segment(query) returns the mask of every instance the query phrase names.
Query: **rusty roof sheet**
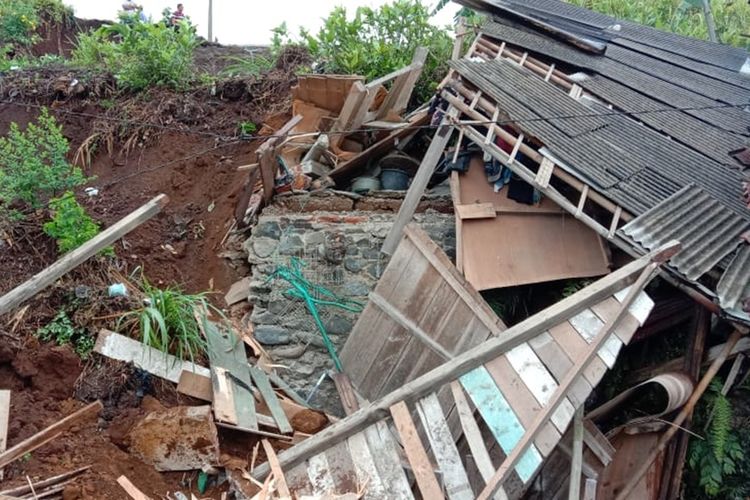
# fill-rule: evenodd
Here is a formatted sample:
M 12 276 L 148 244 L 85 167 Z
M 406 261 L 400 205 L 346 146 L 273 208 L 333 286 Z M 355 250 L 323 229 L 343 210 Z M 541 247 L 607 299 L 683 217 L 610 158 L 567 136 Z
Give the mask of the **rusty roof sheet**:
M 737 252 L 719 282 L 717 287 L 717 291 L 720 306 L 733 315 L 745 320 L 750 320 L 750 313 L 743 310 L 743 302 L 750 299 L 750 244 L 743 244 Z
M 738 247 L 742 241 L 740 235 L 748 229 L 749 223 L 697 186 L 690 184 L 633 220 L 619 230 L 619 234 L 647 249 L 653 249 L 673 239 L 679 240 L 683 247 L 681 252 L 671 259 L 670 265 L 691 281 L 695 281 L 718 264 Z

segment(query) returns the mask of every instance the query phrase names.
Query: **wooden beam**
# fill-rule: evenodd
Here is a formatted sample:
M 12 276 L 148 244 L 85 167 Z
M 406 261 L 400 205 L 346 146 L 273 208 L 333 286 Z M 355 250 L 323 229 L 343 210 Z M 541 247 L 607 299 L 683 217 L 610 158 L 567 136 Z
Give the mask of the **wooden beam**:
M 376 114 L 376 119 L 381 119 L 392 113 L 400 115 L 406 108 L 413 92 L 414 87 L 420 76 L 428 54 L 428 49 L 425 47 L 418 47 L 415 51 L 410 67 L 410 71 L 400 76 L 395 80 L 391 90 Z
M 0 468 L 5 466 L 54 439 L 74 425 L 78 424 L 84 420 L 98 414 L 104 406 L 99 400 L 82 408 L 52 425 L 1 453 L 0 454 Z
M 456 213 L 461 220 L 495 218 L 496 214 L 494 203 L 488 202 L 486 203 L 474 203 L 462 205 L 455 205 Z
M 381 252 L 387 255 L 392 255 L 401 239 L 403 230 L 412 218 L 433 173 L 452 135 L 454 127 L 448 125 L 450 118 L 457 115 L 455 108 L 449 107 L 426 153 L 401 205 L 397 216 L 383 244 Z
M 79 247 L 67 253 L 53 264 L 35 275 L 27 281 L 0 297 L 0 316 L 12 311 L 22 303 L 52 284 L 67 273 L 151 218 L 162 210 L 169 200 L 166 195 L 161 194 L 156 197 Z
M 607 298 L 631 284 L 637 275 L 652 262 L 662 263 L 672 257 L 679 249 L 679 244 L 672 242 L 626 265 L 539 313 L 509 328 L 502 333 L 471 349 L 423 375 L 329 427 L 303 442 L 279 454 L 279 460 L 284 468 L 294 467 L 310 457 L 323 451 L 389 415 L 390 407 L 402 401 L 415 401 L 466 373 L 531 339 L 553 326 L 557 325 L 585 309 Z M 268 474 L 269 469 L 261 464 L 254 473 L 254 477 L 261 478 Z
M 735 330 L 730 336 L 719 356 L 711 365 L 700 381 L 693 393 L 678 415 L 664 433 L 659 439 L 656 445 L 646 459 L 642 462 L 638 468 L 615 498 L 615 500 L 623 500 L 627 499 L 633 490 L 650 468 L 652 463 L 673 437 L 682 427 L 681 426 L 693 409 L 727 358 L 733 347 L 743 335 L 739 330 Z
M 523 436 L 503 462 L 491 480 L 477 498 L 479 500 L 488 500 L 504 483 L 527 450 L 534 442 L 548 421 L 566 399 L 569 388 L 593 359 L 597 357 L 599 352 L 621 321 L 628 313 L 628 309 L 646 284 L 653 278 L 658 270 L 659 262 L 651 262 L 643 269 L 635 283 L 629 289 L 627 295 L 618 307 L 617 313 L 602 326 L 586 349 L 583 360 L 577 363 L 578 369 L 569 370 L 557 388 L 543 408 L 536 415 L 533 422 L 527 429 Z

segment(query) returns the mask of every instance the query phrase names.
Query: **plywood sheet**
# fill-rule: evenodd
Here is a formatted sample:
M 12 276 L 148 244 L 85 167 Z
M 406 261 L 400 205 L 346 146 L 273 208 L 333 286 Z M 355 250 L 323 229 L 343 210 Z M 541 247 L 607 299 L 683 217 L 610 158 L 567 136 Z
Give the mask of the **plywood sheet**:
M 463 219 L 458 236 L 461 252 L 461 268 L 466 278 L 477 290 L 481 290 L 564 279 L 604 275 L 609 272 L 608 257 L 598 235 L 545 197 L 538 206 L 525 205 L 507 198 L 508 187 L 495 194 L 492 185 L 488 183 L 483 168 L 481 157 L 475 157 L 471 162 L 468 172 L 458 177 L 460 200 L 454 199 L 454 205 L 464 205 L 491 203 L 495 206 L 496 214 L 495 218 Z

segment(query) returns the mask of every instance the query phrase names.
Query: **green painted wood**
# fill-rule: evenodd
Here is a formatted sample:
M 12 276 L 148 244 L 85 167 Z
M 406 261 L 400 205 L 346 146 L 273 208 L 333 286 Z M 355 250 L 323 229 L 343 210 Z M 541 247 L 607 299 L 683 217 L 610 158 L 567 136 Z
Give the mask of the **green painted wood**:
M 258 424 L 253 393 L 246 387 L 253 387 L 252 383 L 244 343 L 238 339 L 230 332 L 209 321 L 204 320 L 203 325 L 208 343 L 208 350 L 209 358 L 212 368 L 219 367 L 228 371 L 233 376 L 227 383 L 231 383 L 237 420 L 236 426 L 248 429 L 257 430 Z M 212 370 L 212 378 L 214 375 L 214 370 Z M 234 378 L 242 382 L 240 384 Z
M 268 376 L 261 370 L 252 366 L 248 366 L 252 379 L 269 409 L 271 415 L 278 425 L 279 431 L 283 434 L 291 434 L 293 430 L 281 405 L 272 387 Z

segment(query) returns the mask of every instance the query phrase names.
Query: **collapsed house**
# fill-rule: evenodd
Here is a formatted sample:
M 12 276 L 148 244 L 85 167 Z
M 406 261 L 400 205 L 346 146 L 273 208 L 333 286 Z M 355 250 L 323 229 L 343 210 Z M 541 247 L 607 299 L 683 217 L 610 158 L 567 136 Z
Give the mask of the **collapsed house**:
M 240 320 L 198 319 L 208 345 L 208 367 L 168 356 L 116 332 L 101 331 L 94 351 L 165 380 L 200 404 L 151 413 L 132 431 L 134 453 L 160 471 L 198 470 L 226 478 L 236 498 L 672 498 L 679 490 L 688 434 L 678 432 L 724 361 L 750 348 L 744 335 L 750 323 L 750 211 L 743 197 L 747 159 L 750 60 L 746 51 L 661 32 L 551 0 L 459 1 L 490 16 L 462 56 L 465 33 L 457 41 L 451 68 L 432 103 L 406 112 L 428 53 L 418 48 L 410 65 L 370 82 L 355 75 L 302 75 L 293 91 L 292 119 L 263 131 L 268 137 L 256 151 L 257 163 L 238 167 L 248 173 L 232 226 L 251 231 L 238 258 L 249 260 L 253 271 L 225 295 L 226 306 L 246 313 Z M 590 404 L 598 386 L 631 341 L 691 322 L 685 356 L 636 375 L 630 388 L 594 409 Z M 113 241 L 156 214 L 167 201 L 163 194 L 0 300 L 0 313 L 8 312 Z M 570 279 L 587 278 L 584 286 L 520 322 L 506 325 L 479 292 Z M 0 454 L 1 468 L 102 409 L 94 403 Z M 605 429 L 602 422 L 647 390 L 665 396 L 645 415 Z M 703 351 L 712 315 L 733 330 L 726 341 Z M 660 302 L 646 289 L 658 277 L 685 294 Z M 226 434 L 249 436 L 255 444 L 227 458 Z M 147 498 L 137 488 L 138 477 L 118 481 L 131 498 Z M 84 468 L 44 484 L 52 491 Z M 9 496 L 34 494 L 24 488 L 0 492 Z M 738 355 L 731 371 L 736 378 L 743 358 Z

